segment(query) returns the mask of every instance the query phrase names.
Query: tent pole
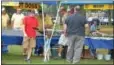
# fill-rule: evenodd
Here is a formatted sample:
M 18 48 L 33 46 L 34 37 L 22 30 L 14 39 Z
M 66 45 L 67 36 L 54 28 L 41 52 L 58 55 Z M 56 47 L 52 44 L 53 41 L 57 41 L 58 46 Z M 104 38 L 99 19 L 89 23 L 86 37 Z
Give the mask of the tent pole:
M 59 6 L 57 11 L 56 20 L 53 27 L 51 35 L 49 42 L 50 44 L 51 42 L 51 40 L 55 30 L 55 28 L 57 21 L 59 15 L 60 5 L 61 7 L 61 3 L 60 1 Z
M 43 0 L 42 2 L 42 18 L 43 26 L 43 30 L 44 40 L 44 44 L 45 42 L 45 26 L 44 17 L 44 13 L 43 4 Z

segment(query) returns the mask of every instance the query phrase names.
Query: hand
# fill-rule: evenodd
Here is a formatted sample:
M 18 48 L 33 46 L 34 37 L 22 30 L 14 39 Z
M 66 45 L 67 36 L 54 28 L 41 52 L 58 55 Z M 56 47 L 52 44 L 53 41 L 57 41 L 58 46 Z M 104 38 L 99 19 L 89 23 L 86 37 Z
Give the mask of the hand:
M 40 30 L 38 28 L 34 27 L 33 28 L 33 29 L 38 30 Z
M 64 36 L 67 37 L 67 33 L 65 32 L 64 31 Z
M 67 36 L 66 32 L 65 34 L 64 34 L 66 38 Z
M 28 34 L 24 33 L 24 37 L 27 37 L 27 35 Z

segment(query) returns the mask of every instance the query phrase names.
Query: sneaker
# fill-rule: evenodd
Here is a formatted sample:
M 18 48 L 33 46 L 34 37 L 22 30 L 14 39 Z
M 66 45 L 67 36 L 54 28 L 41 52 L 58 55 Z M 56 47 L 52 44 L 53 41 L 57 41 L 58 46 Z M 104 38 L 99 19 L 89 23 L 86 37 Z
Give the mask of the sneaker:
M 61 54 L 58 54 L 59 57 L 61 57 Z
M 65 60 L 69 63 L 71 63 L 73 62 L 69 60 Z
M 28 63 L 31 63 L 30 59 L 28 59 L 24 60 Z
M 45 59 L 42 61 L 47 62 L 47 60 Z
M 72 64 L 76 64 L 80 62 L 78 61 L 73 61 Z

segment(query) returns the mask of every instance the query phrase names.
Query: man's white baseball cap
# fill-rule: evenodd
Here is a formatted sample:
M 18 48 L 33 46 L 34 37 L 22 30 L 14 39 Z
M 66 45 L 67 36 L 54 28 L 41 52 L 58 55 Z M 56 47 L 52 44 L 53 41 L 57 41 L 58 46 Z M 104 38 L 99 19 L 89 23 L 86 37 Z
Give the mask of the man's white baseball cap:
M 2 11 L 5 11 L 5 9 L 6 8 L 2 7 Z

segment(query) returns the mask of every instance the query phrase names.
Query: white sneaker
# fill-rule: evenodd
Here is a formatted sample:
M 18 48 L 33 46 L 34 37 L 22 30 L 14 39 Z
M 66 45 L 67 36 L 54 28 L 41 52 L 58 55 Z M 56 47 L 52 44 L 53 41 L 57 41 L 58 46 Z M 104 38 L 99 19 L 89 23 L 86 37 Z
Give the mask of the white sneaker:
M 42 61 L 47 62 L 47 60 L 45 59 Z
M 59 57 L 61 57 L 61 54 L 58 54 Z
M 71 63 L 73 62 L 69 60 L 65 60 L 69 63 Z
M 72 65 L 73 64 L 79 63 L 79 61 L 73 61 Z

